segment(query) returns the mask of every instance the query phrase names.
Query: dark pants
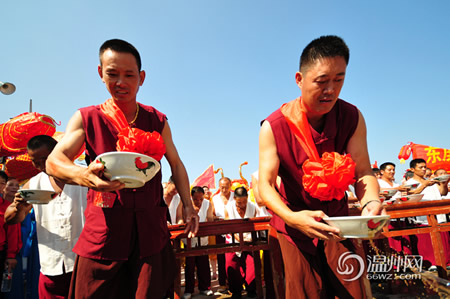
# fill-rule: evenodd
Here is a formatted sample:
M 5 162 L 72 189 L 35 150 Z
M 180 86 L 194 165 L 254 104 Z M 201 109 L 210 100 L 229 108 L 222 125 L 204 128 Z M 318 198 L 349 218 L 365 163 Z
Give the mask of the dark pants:
M 318 241 L 316 254 L 310 254 L 301 250 L 295 245 L 288 241 L 284 235 L 278 233 L 278 238 L 282 253 L 285 270 L 286 298 L 306 298 L 310 299 L 319 298 L 372 298 L 370 289 L 370 285 L 367 279 L 366 272 L 365 258 L 362 245 L 358 243 L 359 239 L 354 243 L 348 239 L 342 242 L 328 241 Z M 338 274 L 339 269 L 352 269 L 351 274 Z M 359 277 L 359 279 L 353 280 L 360 272 L 361 267 L 363 267 L 363 271 Z M 348 258 L 343 258 L 340 265 L 338 265 L 341 255 Z M 362 266 L 355 256 L 358 255 L 361 259 Z
M 197 271 L 198 287 L 200 291 L 208 290 L 211 286 L 211 280 L 209 259 L 208 254 L 204 256 L 186 257 L 185 277 L 186 285 L 185 289 L 185 293 L 193 293 L 195 286 L 195 267 L 197 267 Z
M 218 277 L 219 285 L 224 286 L 226 286 L 227 280 L 226 263 L 225 258 L 225 254 L 218 254 L 217 256 L 218 270 Z M 221 244 L 225 244 L 225 237 L 221 235 L 217 235 L 216 238 L 216 243 L 217 245 Z
M 173 283 L 175 276 L 175 260 L 173 250 L 170 242 L 168 242 L 161 252 L 152 256 L 144 258 L 139 257 L 138 245 L 136 241 L 135 249 L 127 261 L 115 261 L 91 259 L 77 256 L 72 277 L 69 298 L 88 298 L 92 299 L 115 298 L 119 299 L 124 298 L 154 298 L 161 299 L 166 293 Z

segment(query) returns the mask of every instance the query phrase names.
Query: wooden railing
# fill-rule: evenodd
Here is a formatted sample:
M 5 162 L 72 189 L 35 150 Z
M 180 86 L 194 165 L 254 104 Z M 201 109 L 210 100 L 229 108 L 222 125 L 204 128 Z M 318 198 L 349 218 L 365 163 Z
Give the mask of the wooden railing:
M 450 232 L 450 223 L 443 223 L 439 224 L 436 219 L 436 215 L 441 214 L 450 214 L 450 200 L 436 200 L 434 201 L 422 201 L 414 203 L 406 203 L 390 205 L 386 206 L 387 214 L 391 216 L 391 219 L 419 216 L 427 216 L 428 226 L 424 227 L 415 227 L 391 230 L 386 225 L 380 237 L 381 238 L 412 235 L 429 233 L 430 235 L 439 276 L 447 279 L 448 277 L 446 269 L 446 253 L 442 241 L 441 232 Z M 360 209 L 350 209 L 350 215 L 360 215 Z
M 257 252 L 260 250 L 269 250 L 268 238 L 268 234 L 263 238 L 259 232 L 268 231 L 270 226 L 269 223 L 270 217 L 239 220 L 224 220 L 213 222 L 200 223 L 200 227 L 198 232 L 197 237 L 236 233 L 239 234 L 239 239 L 243 240 L 243 233 L 248 232 L 252 233 L 252 242 L 212 245 L 191 248 L 191 242 L 188 238 L 187 245 L 183 248 L 181 245 L 181 239 L 186 237 L 183 233 L 185 225 L 174 225 L 169 227 L 179 270 L 175 283 L 175 298 L 180 298 L 181 294 L 181 257 L 196 256 L 241 251 L 248 251 Z M 386 226 L 379 238 L 383 238 L 428 233 L 430 234 L 438 271 L 438 275 L 443 278 L 448 278 L 446 270 L 446 253 L 442 244 L 441 232 L 450 232 L 450 223 L 437 224 L 436 214 L 450 214 L 450 200 L 438 200 L 436 201 L 423 201 L 415 203 L 409 203 L 397 204 L 386 207 L 387 212 L 391 217 L 391 219 L 418 216 L 427 216 L 429 225 L 425 227 L 415 227 L 398 230 L 390 230 Z M 261 275 L 261 263 L 259 254 L 254 254 L 255 278 L 258 298 L 263 298 Z M 354 208 L 349 211 L 350 215 L 360 215 L 361 209 Z M 275 277 L 280 273 L 274 273 Z
M 239 241 L 244 239 L 243 234 L 247 232 L 252 234 L 252 242 L 235 242 L 228 244 L 216 244 L 191 248 L 191 239 L 187 239 L 186 247 L 181 246 L 181 239 L 187 237 L 184 233 L 185 225 L 177 225 L 169 226 L 177 263 L 179 270 L 174 284 L 175 298 L 180 298 L 181 294 L 181 257 L 197 256 L 213 254 L 219 254 L 240 251 L 249 251 L 253 252 L 255 271 L 255 276 L 256 290 L 258 298 L 263 298 L 263 293 L 261 275 L 261 262 L 259 252 L 261 250 L 269 250 L 268 235 L 270 217 L 255 218 L 239 220 L 221 220 L 213 222 L 207 222 L 201 223 L 196 238 L 207 236 L 213 236 L 225 234 L 239 234 Z

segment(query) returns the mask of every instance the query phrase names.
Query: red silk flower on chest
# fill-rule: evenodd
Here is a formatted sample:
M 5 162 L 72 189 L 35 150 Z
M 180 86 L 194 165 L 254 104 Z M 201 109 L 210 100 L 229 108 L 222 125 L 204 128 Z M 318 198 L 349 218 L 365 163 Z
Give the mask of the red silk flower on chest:
M 320 160 L 316 162 L 309 159 L 304 162 L 302 167 L 304 172 L 303 181 L 303 185 L 306 191 L 312 196 L 322 201 L 330 201 L 333 199 L 339 199 L 343 198 L 349 185 L 355 183 L 354 174 L 356 165 L 349 154 L 344 155 L 334 152 L 331 153 L 325 152 Z
M 161 136 L 158 132 L 147 132 L 137 128 L 126 127 L 119 131 L 118 136 L 118 140 L 116 146 L 116 150 L 119 151 L 135 152 L 139 153 L 144 154 L 153 158 L 158 161 L 161 160 L 166 151 L 165 145 Z

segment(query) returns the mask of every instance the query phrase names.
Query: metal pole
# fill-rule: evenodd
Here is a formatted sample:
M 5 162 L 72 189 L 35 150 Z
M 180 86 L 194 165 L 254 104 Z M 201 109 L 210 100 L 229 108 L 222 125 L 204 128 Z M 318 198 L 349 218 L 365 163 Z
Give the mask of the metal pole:
M 32 99 L 30 99 L 29 106 L 29 111 L 31 114 L 32 110 Z

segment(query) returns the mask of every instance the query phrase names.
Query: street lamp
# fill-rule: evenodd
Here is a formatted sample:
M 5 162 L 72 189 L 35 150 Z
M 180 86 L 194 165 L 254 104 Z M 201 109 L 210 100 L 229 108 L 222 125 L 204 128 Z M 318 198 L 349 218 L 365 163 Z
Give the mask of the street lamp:
M 16 88 L 14 84 L 7 82 L 4 83 L 0 81 L 0 92 L 6 95 L 9 95 L 15 92 Z

